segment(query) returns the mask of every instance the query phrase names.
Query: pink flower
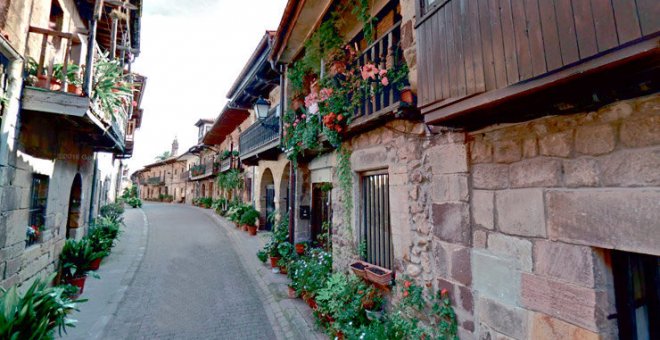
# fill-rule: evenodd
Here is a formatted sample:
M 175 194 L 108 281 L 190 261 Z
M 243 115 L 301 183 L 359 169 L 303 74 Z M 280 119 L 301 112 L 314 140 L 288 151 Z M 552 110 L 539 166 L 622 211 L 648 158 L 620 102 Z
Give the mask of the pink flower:
M 442 289 L 441 292 L 441 296 L 446 296 L 448 292 L 448 290 L 446 289 Z
M 294 122 L 293 125 L 293 127 L 296 127 L 298 123 L 296 122 Z
M 378 72 L 378 70 L 374 64 L 368 63 L 362 67 L 361 71 L 361 75 L 364 80 L 369 79 L 367 78 L 375 79 Z
M 381 80 L 382 85 L 384 86 L 388 86 L 389 82 L 389 81 L 387 77 L 383 77 Z
M 132 102 L 132 106 L 135 107 L 137 107 L 138 104 L 137 103 L 134 99 Z
M 318 113 L 319 109 L 318 103 L 313 103 L 313 104 L 308 107 L 307 106 L 309 113 L 314 114 Z
M 304 115 L 303 113 L 301 116 L 302 119 L 305 119 L 306 117 L 305 113 Z
M 333 93 L 333 89 L 331 88 L 323 88 L 322 90 L 321 88 L 319 95 L 320 101 L 324 101 L 328 99 L 332 94 Z
M 379 72 L 379 76 L 382 77 L 387 74 L 387 70 L 385 69 L 380 69 Z

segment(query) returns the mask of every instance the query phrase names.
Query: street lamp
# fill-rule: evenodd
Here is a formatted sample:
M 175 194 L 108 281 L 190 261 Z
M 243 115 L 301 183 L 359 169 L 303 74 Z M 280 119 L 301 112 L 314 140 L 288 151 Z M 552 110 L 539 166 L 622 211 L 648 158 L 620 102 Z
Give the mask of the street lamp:
M 265 119 L 268 115 L 269 110 L 270 106 L 269 102 L 262 97 L 258 97 L 260 98 L 255 102 L 254 107 L 255 112 L 257 113 L 257 117 L 261 120 Z

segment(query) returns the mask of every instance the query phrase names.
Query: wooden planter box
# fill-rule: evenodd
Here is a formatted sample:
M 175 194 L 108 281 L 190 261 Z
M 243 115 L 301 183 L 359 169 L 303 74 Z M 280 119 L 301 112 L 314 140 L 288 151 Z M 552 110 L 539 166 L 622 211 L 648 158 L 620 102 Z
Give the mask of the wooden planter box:
M 358 260 L 350 264 L 350 267 L 354 274 L 359 277 L 365 279 L 367 279 L 366 268 L 370 266 L 370 264 L 366 262 Z

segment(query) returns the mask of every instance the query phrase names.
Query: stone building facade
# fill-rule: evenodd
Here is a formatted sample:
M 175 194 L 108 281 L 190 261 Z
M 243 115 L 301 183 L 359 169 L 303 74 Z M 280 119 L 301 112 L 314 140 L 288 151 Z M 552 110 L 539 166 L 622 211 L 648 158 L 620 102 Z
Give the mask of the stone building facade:
M 54 62 L 63 62 L 68 54 L 70 63 L 81 65 L 85 63 L 88 47 L 88 36 L 78 32 L 87 32 L 88 18 L 83 17 L 80 3 L 68 0 L 33 0 L 29 1 L 4 1 L 0 7 L 0 51 L 2 55 L 2 95 L 8 99 L 2 104 L 0 146 L 0 285 L 4 287 L 27 282 L 55 271 L 59 254 L 66 238 L 80 238 L 85 234 L 87 225 L 96 215 L 100 204 L 108 199 L 102 188 L 106 174 L 112 183 L 107 186 L 114 188 L 119 177 L 118 162 L 111 161 L 106 168 L 106 157 L 100 156 L 100 152 L 109 153 L 119 157 L 129 157 L 123 140 L 126 126 L 110 127 L 106 121 L 89 122 L 93 113 L 88 95 L 78 96 L 51 88 L 43 89 L 23 79 L 25 69 L 31 60 L 42 64 L 46 74 L 52 74 L 47 64 Z M 104 137 L 103 129 L 123 131 L 114 141 Z M 39 229 L 39 235 L 29 238 L 26 228 Z M 127 124 L 135 119 L 140 107 L 135 107 L 136 115 L 127 117 Z M 43 36 L 48 36 L 41 61 Z M 103 49 L 109 48 L 101 41 L 93 41 Z M 139 102 L 142 94 L 137 92 L 135 99 Z M 108 20 L 107 15 L 102 15 L 99 20 Z M 63 34 L 62 38 L 56 38 L 53 34 Z M 73 41 L 69 50 L 67 39 Z M 133 16 L 139 21 L 136 11 Z
M 424 8 L 425 1 L 401 1 L 398 5 L 401 22 L 401 45 L 409 70 L 409 82 L 417 95 L 422 115 L 415 119 L 384 119 L 356 133 L 345 135 L 343 147 L 350 153 L 353 210 L 345 212 L 336 152 L 300 161 L 296 173 L 296 241 L 310 239 L 309 222 L 298 219 L 301 207 L 310 206 L 314 183 L 332 183 L 333 264 L 336 270 L 348 271 L 348 265 L 358 258 L 358 245 L 363 239 L 365 194 L 363 190 L 364 179 L 375 174 L 387 175 L 388 216 L 392 254 L 392 268 L 399 277 L 409 277 L 421 284 L 449 291 L 458 318 L 460 339 L 567 339 L 628 337 L 631 332 L 626 299 L 634 293 L 626 288 L 628 278 L 638 276 L 650 278 L 633 284 L 647 287 L 657 276 L 660 229 L 658 181 L 660 163 L 658 110 L 660 103 L 657 84 L 650 80 L 658 73 L 652 68 L 646 68 L 658 54 L 657 38 L 642 36 L 659 28 L 657 18 L 641 33 L 639 50 L 627 50 L 628 55 L 637 54 L 642 62 L 634 64 L 622 61 L 607 68 L 588 69 L 597 77 L 569 78 L 576 73 L 548 73 L 499 91 L 487 88 L 483 92 L 431 103 L 433 86 L 440 88 L 442 73 L 452 72 L 439 66 L 443 56 L 430 53 L 442 49 L 437 39 L 423 27 L 461 27 L 454 32 L 465 34 L 463 44 L 475 41 L 468 35 L 480 21 L 463 21 L 461 26 L 438 26 L 437 12 L 468 20 L 478 2 L 435 2 L 436 7 Z M 274 56 L 283 56 L 277 62 L 289 64 L 302 41 L 323 16 L 290 0 L 276 39 Z M 654 334 L 648 322 L 658 304 L 657 295 L 637 292 L 643 302 L 634 319 L 643 334 Z M 564 76 L 563 82 L 537 85 L 545 90 L 517 93 L 510 99 L 501 96 L 552 77 Z M 631 272 L 631 263 L 644 263 L 646 272 Z M 455 67 L 469 65 L 460 54 L 453 59 Z M 564 67 L 596 67 L 583 61 Z M 637 66 L 632 77 L 624 71 Z M 616 57 L 616 49 L 602 51 Z

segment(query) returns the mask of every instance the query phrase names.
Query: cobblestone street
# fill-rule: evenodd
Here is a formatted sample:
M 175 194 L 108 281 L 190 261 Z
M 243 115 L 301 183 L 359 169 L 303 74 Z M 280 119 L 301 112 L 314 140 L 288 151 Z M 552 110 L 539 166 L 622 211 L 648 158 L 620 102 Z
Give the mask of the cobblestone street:
M 110 317 L 106 327 L 101 333 L 92 335 L 105 339 L 218 339 L 228 338 L 273 339 L 275 335 L 263 306 L 256 293 L 254 279 L 248 276 L 226 234 L 208 215 L 201 213 L 199 209 L 187 206 L 158 204 L 146 204 L 143 209 L 146 214 L 149 232 L 145 254 L 117 309 Z M 89 299 L 91 304 L 96 297 L 91 292 L 82 296 Z M 129 220 L 134 214 L 139 214 L 139 210 L 127 210 Z M 91 284 L 99 284 L 101 280 L 93 280 Z

